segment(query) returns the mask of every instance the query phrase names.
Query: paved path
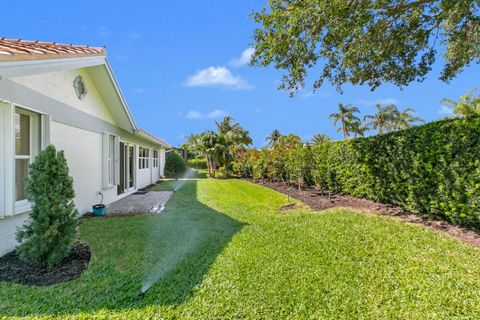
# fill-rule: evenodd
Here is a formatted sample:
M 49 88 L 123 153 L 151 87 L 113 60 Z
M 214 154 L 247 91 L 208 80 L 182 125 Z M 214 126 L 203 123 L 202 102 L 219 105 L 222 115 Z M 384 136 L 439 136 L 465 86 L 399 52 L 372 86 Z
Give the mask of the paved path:
M 132 194 L 113 203 L 107 206 L 107 213 L 159 213 L 163 211 L 166 204 L 173 194 L 173 191 L 150 191 L 144 194 Z

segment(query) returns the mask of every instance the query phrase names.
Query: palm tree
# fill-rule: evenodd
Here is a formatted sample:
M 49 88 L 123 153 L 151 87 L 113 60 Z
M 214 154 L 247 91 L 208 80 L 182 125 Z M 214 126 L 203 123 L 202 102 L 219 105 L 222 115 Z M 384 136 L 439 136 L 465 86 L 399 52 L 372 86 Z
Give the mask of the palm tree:
M 275 129 L 274 129 L 270 135 L 266 137 L 266 141 L 268 141 L 268 145 L 272 147 L 276 145 L 277 144 L 279 140 L 282 135 L 279 130 Z
M 392 123 L 396 113 L 399 113 L 395 105 L 390 105 L 383 107 L 379 104 L 376 104 L 377 112 L 375 115 L 365 115 L 364 120 L 370 119 L 372 120 L 368 123 L 374 130 L 378 130 L 378 134 L 383 134 L 392 131 L 393 129 Z
M 414 116 L 415 115 L 412 114 L 416 112 L 411 108 L 407 108 L 403 111 L 398 113 L 394 125 L 396 130 L 401 130 L 410 127 L 412 123 L 419 122 L 425 122 L 422 118 Z
M 220 135 L 213 131 L 207 131 L 201 134 L 201 139 L 200 148 L 205 157 L 210 177 L 215 177 L 215 173 L 217 168 L 219 164 L 223 159 L 225 152 L 227 148 L 224 136 Z
M 334 119 L 334 125 L 335 127 L 340 120 L 341 127 L 337 129 L 337 132 L 342 132 L 344 137 L 345 138 L 350 136 L 352 125 L 355 121 L 360 121 L 360 119 L 353 114 L 359 113 L 359 109 L 351 105 L 344 105 L 339 103 L 338 107 L 340 112 L 330 114 L 329 117 Z
M 282 135 L 279 139 L 277 143 L 277 145 L 279 145 L 289 147 L 301 143 L 301 137 L 297 135 L 293 134 L 289 134 L 287 135 Z
M 399 111 L 397 107 L 393 104 L 388 105 L 384 107 L 377 103 L 376 107 L 378 111 L 375 115 L 368 115 L 363 118 L 372 120 L 368 123 L 374 130 L 378 130 L 378 133 L 381 134 L 404 129 L 408 127 L 413 123 L 418 122 L 423 122 L 422 119 L 413 115 L 415 111 L 411 108 L 407 108 L 403 111 Z
M 363 125 L 361 120 L 359 118 L 355 117 L 351 122 L 349 126 L 352 133 L 354 133 L 354 137 L 356 138 L 359 136 L 363 137 L 364 136 L 366 131 L 369 131 L 369 127 L 367 125 Z
M 329 141 L 331 141 L 331 138 L 328 136 L 324 134 L 317 134 L 313 136 L 309 142 L 310 144 L 315 145 L 323 143 Z
M 442 100 L 442 104 L 443 103 L 453 108 L 454 113 L 459 116 L 464 117 L 469 117 L 475 115 L 480 115 L 480 96 L 475 96 L 472 94 L 478 90 L 474 88 L 468 91 L 465 95 L 460 97 L 459 102 L 454 101 L 446 98 Z

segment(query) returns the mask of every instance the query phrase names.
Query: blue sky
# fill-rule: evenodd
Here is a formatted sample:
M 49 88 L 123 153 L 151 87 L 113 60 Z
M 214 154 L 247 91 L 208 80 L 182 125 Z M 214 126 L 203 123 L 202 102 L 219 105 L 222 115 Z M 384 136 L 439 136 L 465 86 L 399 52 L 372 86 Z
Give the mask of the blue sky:
M 375 102 L 395 103 L 402 107 L 413 107 L 421 117 L 428 121 L 445 116 L 440 101 L 444 97 L 457 98 L 471 88 L 478 86 L 480 66 L 474 65 L 467 69 L 448 85 L 437 80 L 441 69 L 441 60 L 423 83 L 413 83 L 402 90 L 386 83 L 372 93 L 368 87 L 344 87 L 344 94 L 339 94 L 330 85 L 325 85 L 314 95 L 307 89 L 291 99 L 286 92 L 276 90 L 283 71 L 272 68 L 252 68 L 244 65 L 248 52 L 255 24 L 249 17 L 250 11 L 263 7 L 264 1 L 243 0 L 239 1 L 211 0 L 207 1 L 83 1 L 76 2 L 62 1 L 12 1 L 2 4 L 2 12 L 10 12 L 1 19 L 1 35 L 6 37 L 100 46 L 105 45 L 110 63 L 137 122 L 140 126 L 174 145 L 182 144 L 184 135 L 214 128 L 214 121 L 226 114 L 231 115 L 250 132 L 257 146 L 263 146 L 265 137 L 275 128 L 284 133 L 295 133 L 306 139 L 317 133 L 327 134 L 334 138 L 340 138 L 327 115 L 337 110 L 337 103 L 351 103 L 360 108 L 363 114 L 373 113 Z M 308 80 L 314 80 L 313 74 Z

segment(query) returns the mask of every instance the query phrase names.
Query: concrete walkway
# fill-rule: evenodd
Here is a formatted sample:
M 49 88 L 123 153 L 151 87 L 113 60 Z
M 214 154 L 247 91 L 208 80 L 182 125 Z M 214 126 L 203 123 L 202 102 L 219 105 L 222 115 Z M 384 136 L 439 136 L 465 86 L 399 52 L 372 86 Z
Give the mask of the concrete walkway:
M 112 213 L 110 214 L 145 213 L 159 213 L 163 211 L 166 204 L 173 194 L 173 191 L 150 191 L 144 194 L 132 194 L 113 203 L 107 206 L 107 214 Z

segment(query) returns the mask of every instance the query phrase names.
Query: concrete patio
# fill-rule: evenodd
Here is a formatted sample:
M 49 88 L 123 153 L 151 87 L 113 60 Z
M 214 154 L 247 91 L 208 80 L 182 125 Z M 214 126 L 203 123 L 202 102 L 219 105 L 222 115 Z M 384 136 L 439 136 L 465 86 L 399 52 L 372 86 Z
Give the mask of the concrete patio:
M 150 191 L 145 193 L 134 193 L 123 198 L 107 206 L 107 214 L 118 214 L 141 213 L 158 213 L 162 212 L 165 208 L 166 204 L 173 194 L 173 191 Z

